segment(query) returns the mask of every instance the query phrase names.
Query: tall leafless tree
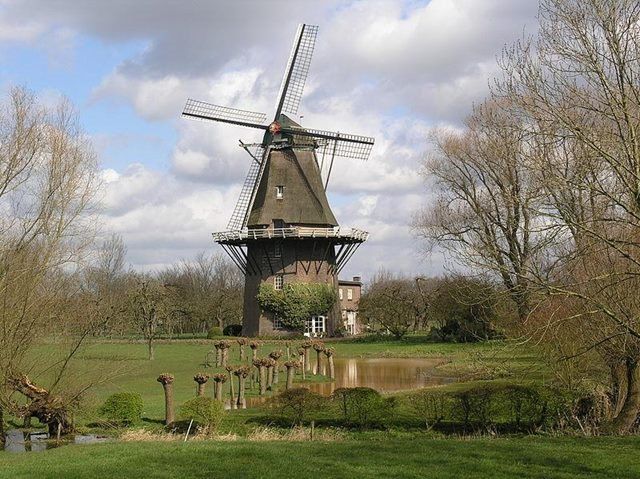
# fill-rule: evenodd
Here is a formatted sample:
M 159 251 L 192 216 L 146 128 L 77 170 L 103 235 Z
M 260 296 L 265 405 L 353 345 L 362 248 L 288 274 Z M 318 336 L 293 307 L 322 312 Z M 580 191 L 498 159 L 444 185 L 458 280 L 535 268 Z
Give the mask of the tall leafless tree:
M 96 159 L 90 144 L 80 128 L 72 106 L 64 100 L 53 107 L 45 107 L 34 95 L 23 88 L 13 88 L 0 107 L 0 305 L 0 416 L 3 408 L 16 405 L 12 398 L 11 380 L 46 369 L 56 371 L 47 394 L 55 394 L 54 389 L 61 387 L 72 358 L 94 324 L 88 312 L 82 322 L 77 318 L 70 321 L 80 284 L 71 272 L 78 269 L 84 248 L 94 239 L 89 216 L 96 188 Z M 30 354 L 37 345 L 58 338 L 52 343 L 67 346 L 53 347 L 56 357 Z

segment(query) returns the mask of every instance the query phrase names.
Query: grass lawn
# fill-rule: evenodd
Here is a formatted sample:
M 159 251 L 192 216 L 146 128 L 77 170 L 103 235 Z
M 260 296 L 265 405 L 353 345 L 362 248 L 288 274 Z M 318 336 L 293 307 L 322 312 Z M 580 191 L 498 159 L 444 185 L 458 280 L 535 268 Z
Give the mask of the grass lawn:
M 164 397 L 162 387 L 156 380 L 159 374 L 167 372 L 175 376 L 174 388 L 176 404 L 180 404 L 193 397 L 195 390 L 193 375 L 200 370 L 209 373 L 222 372 L 222 369 L 204 368 L 205 356 L 212 348 L 211 342 L 205 340 L 191 341 L 160 342 L 156 347 L 156 360 L 148 361 L 146 347 L 143 343 L 127 342 L 98 342 L 87 347 L 80 357 L 83 369 L 107 375 L 110 379 L 91 390 L 92 400 L 87 401 L 91 406 L 78 418 L 80 424 L 89 422 L 90 417 L 95 415 L 95 408 L 109 395 L 115 392 L 136 392 L 142 395 L 145 407 L 143 416 L 150 421 L 160 421 L 164 414 Z M 421 337 L 409 337 L 402 341 L 344 341 L 326 342 L 336 348 L 336 357 L 401 357 L 439 358 L 443 360 L 442 374 L 466 377 L 467 381 L 490 378 L 493 374 L 498 379 L 505 377 L 516 380 L 525 378 L 529 380 L 541 377 L 543 368 L 532 352 L 521 348 L 517 349 L 503 342 L 492 342 L 481 344 L 444 344 L 428 343 Z M 264 342 L 259 351 L 260 357 L 276 349 L 284 349 L 284 342 Z M 238 349 L 236 343 L 230 351 L 230 364 L 238 364 Z M 327 379 L 310 376 L 311 381 Z M 477 378 L 472 371 L 486 375 Z M 293 341 L 292 352 L 300 341 Z M 281 373 L 281 387 L 284 382 L 285 374 Z M 315 353 L 312 349 L 312 362 L 315 362 Z M 248 395 L 254 395 L 255 391 L 248 391 Z M 246 347 L 248 357 L 251 351 Z M 225 388 L 230 388 L 227 381 Z
M 385 439 L 382 435 L 379 440 L 331 442 L 222 442 L 204 441 L 183 443 L 177 442 L 118 443 L 63 447 L 40 453 L 14 454 L 0 453 L 0 478 L 109 478 L 134 477 L 167 478 L 181 477 L 190 478 L 231 477 L 254 478 L 328 477 L 369 478 L 513 478 L 636 478 L 640 476 L 640 463 L 637 459 L 640 438 L 553 438 L 531 437 L 504 439 L 430 439 L 417 437 L 412 439 Z

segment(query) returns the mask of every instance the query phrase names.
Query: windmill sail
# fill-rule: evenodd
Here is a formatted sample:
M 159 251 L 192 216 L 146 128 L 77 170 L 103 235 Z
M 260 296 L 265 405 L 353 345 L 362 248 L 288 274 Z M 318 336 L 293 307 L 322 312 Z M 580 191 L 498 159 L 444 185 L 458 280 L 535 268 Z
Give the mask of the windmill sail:
M 255 189 L 259 183 L 264 169 L 265 159 L 264 155 L 265 151 L 265 147 L 259 144 L 251 155 L 260 161 L 252 161 L 249 170 L 242 187 L 240 195 L 228 224 L 228 230 L 238 230 L 243 228 L 255 193 Z
M 367 160 L 375 141 L 373 137 L 367 137 L 358 135 L 341 133 L 314 129 L 300 128 L 283 128 L 282 132 L 292 134 L 299 137 L 308 137 L 316 139 L 316 143 L 323 153 L 333 156 L 337 156 L 356 159 Z
M 188 99 L 186 103 L 182 115 L 204 120 L 216 121 L 261 129 L 266 129 L 266 114 L 216 105 L 201 101 Z
M 281 112 L 286 112 L 294 115 L 297 114 L 312 59 L 318 28 L 318 26 L 312 25 L 302 24 L 298 29 L 279 93 L 276 113 L 275 118 L 277 120 Z

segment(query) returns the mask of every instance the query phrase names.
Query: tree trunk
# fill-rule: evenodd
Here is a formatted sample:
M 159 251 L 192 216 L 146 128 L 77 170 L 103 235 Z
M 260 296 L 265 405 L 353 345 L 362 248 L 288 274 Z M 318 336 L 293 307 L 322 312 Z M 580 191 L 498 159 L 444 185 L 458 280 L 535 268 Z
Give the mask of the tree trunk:
M 329 372 L 329 376 L 331 379 L 335 379 L 335 369 L 333 356 L 329 356 L 328 359 Z
M 320 375 L 321 373 L 321 357 L 322 351 L 316 351 L 317 355 L 316 374 L 316 375 Z
M 217 347 L 216 346 L 215 352 L 216 350 L 216 367 L 220 367 L 221 365 L 221 349 Z
M 173 391 L 173 384 L 171 383 L 163 384 L 165 396 L 165 424 L 168 426 L 172 424 L 175 420 L 174 404 Z
M 259 370 L 259 395 L 264 395 L 266 392 L 266 374 L 265 367 L 260 365 Z
M 628 432 L 636 421 L 640 407 L 640 381 L 638 363 L 636 359 L 627 359 L 625 364 L 626 372 L 627 392 L 626 397 L 619 414 L 612 422 L 612 428 L 619 433 L 624 433 Z
M 239 359 L 241 362 L 245 360 L 245 352 L 244 345 L 240 344 L 239 347 Z
M 217 381 L 215 382 L 214 383 L 214 399 L 219 400 L 217 401 L 222 401 L 222 383 Z
M 306 348 L 304 350 L 304 367 L 305 371 L 311 371 L 310 356 L 309 350 L 310 349 Z
M 237 404 L 238 408 L 244 408 L 245 404 L 244 405 L 245 389 L 245 382 L 246 378 L 241 377 L 243 376 L 238 376 L 238 389 Z
M 267 372 L 267 389 L 270 390 L 272 389 L 273 379 L 273 367 L 271 366 L 269 366 L 266 368 Z
M 287 367 L 286 389 L 291 389 L 293 386 L 294 372 L 294 368 L 292 367 Z
M 197 383 L 197 396 L 204 396 L 205 394 L 205 383 Z
M 276 361 L 273 372 L 273 378 L 272 380 L 273 384 L 278 384 L 279 380 L 279 365 Z
M 230 405 L 231 409 L 235 409 L 235 400 L 234 402 L 235 395 L 235 391 L 233 378 L 231 374 L 232 373 L 229 373 L 230 391 Z
M 290 360 L 290 345 L 287 345 L 286 348 L 286 352 L 287 360 Z
M 4 445 L 5 441 L 4 417 L 2 405 L 0 406 L 0 446 Z
M 610 366 L 612 382 L 612 401 L 613 409 L 611 413 L 611 417 L 614 418 L 618 416 L 622 408 L 627 392 L 626 387 L 625 368 L 624 364 L 617 363 Z
M 148 341 L 148 359 L 150 360 L 154 360 L 155 358 L 155 352 L 152 338 L 149 338 Z
M 224 368 L 226 368 L 228 360 L 228 348 L 223 348 L 221 354 L 221 366 Z

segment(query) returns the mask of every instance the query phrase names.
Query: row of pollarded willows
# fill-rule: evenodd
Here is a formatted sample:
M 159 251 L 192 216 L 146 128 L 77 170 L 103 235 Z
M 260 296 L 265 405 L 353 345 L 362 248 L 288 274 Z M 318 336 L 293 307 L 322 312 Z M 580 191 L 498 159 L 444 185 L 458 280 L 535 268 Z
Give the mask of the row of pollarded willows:
M 205 397 L 206 383 L 210 380 L 214 383 L 213 397 L 220 402 L 225 402 L 225 383 L 229 382 L 229 403 L 231 409 L 246 408 L 247 379 L 252 390 L 257 384 L 257 391 L 260 396 L 274 390 L 279 382 L 279 374 L 283 366 L 286 371 L 285 389 L 293 388 L 296 371 L 300 371 L 303 380 L 306 380 L 306 371 L 312 371 L 310 356 L 312 348 L 316 353 L 315 375 L 320 375 L 322 370 L 322 356 L 326 357 L 328 374 L 331 379 L 335 379 L 334 355 L 336 349 L 326 347 L 323 342 L 315 340 L 304 340 L 293 354 L 291 341 L 285 343 L 286 352 L 278 349 L 270 351 L 265 357 L 260 357 L 258 353 L 262 345 L 261 341 L 237 338 L 239 363 L 235 365 L 229 364 L 229 352 L 233 346 L 233 342 L 228 340 L 214 341 L 214 350 L 207 353 L 205 365 L 211 366 L 211 356 L 215 354 L 215 366 L 224 368 L 226 373 L 220 372 L 211 375 L 203 372 L 196 373 L 193 378 L 196 384 L 196 397 Z M 165 395 L 165 422 L 168 426 L 175 421 L 175 410 L 173 394 L 174 375 L 165 372 L 156 379 L 162 384 Z M 248 345 L 252 352 L 251 359 L 247 357 L 245 349 Z M 287 361 L 281 361 L 286 353 Z M 237 391 L 235 385 L 237 380 Z
M 320 374 L 322 362 L 322 354 L 326 356 L 329 375 L 330 379 L 335 379 L 335 371 L 333 357 L 335 353 L 335 348 L 327 348 L 322 341 L 314 340 L 304 340 L 296 350 L 292 354 L 292 343 L 289 341 L 285 342 L 286 357 L 289 362 L 296 353 L 299 357 L 299 361 L 305 366 L 302 368 L 303 378 L 306 376 L 305 372 L 312 370 L 309 350 L 312 348 L 316 351 L 316 364 L 315 373 Z M 206 354 L 205 365 L 209 367 L 213 366 L 212 358 L 215 356 L 215 367 L 220 367 L 227 368 L 229 361 L 229 351 L 233 345 L 233 341 L 227 340 L 220 340 L 213 343 L 214 349 Z M 252 350 L 251 359 L 252 364 L 258 357 L 258 351 L 262 344 L 259 340 L 250 340 L 247 338 L 241 337 L 236 339 L 238 346 L 238 356 L 240 362 L 246 361 L 245 347 L 248 346 Z M 271 351 L 266 359 L 272 358 L 276 363 L 273 367 L 274 383 L 278 383 L 279 360 L 285 353 L 281 351 Z M 269 364 L 262 365 L 268 368 Z M 260 365 L 253 364 L 257 367 Z

